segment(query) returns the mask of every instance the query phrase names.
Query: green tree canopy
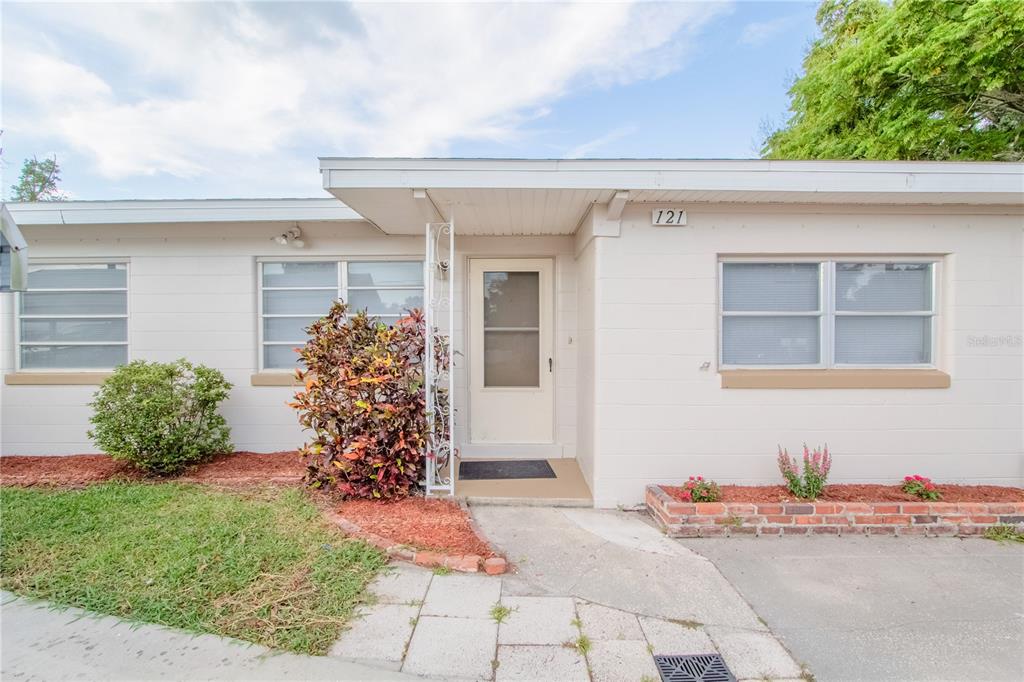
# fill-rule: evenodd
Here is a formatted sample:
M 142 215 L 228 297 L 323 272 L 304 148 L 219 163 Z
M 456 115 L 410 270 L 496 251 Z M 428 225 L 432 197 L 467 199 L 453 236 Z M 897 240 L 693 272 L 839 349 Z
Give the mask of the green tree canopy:
M 816 17 L 822 34 L 812 45 L 803 62 L 804 72 L 791 86 L 790 118 L 784 126 L 768 135 L 762 150 L 763 157 L 786 159 L 1017 160 L 1024 158 L 1024 0 L 895 0 L 891 5 L 877 0 L 824 0 Z
M 34 157 L 24 161 L 18 183 L 11 186 L 12 193 L 11 197 L 12 201 L 23 201 L 27 202 L 60 200 L 65 197 L 59 190 L 57 185 L 60 180 L 60 168 L 55 156 L 41 161 Z

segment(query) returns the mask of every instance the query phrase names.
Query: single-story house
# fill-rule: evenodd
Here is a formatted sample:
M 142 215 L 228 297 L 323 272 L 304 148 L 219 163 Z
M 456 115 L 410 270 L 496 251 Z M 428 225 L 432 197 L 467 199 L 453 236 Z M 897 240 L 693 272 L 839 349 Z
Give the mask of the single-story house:
M 131 359 L 187 359 L 219 368 L 235 386 L 224 408 L 238 450 L 292 450 L 304 440 L 288 401 L 302 330 L 338 297 L 387 320 L 426 302 L 454 348 L 454 446 L 462 459 L 547 459 L 577 473 L 595 507 L 640 503 L 647 483 L 675 483 L 697 474 L 725 483 L 779 483 L 775 449 L 828 444 L 834 456 L 833 482 L 892 482 L 916 472 L 940 481 L 1021 485 L 1024 476 L 1024 163 L 321 158 L 325 197 L 314 199 L 66 202 L 8 205 L 29 246 L 28 292 L 0 296 L 0 453 L 61 454 L 96 451 L 87 436 L 91 394 L 110 368 Z M 516 491 L 529 493 L 531 481 L 515 480 Z

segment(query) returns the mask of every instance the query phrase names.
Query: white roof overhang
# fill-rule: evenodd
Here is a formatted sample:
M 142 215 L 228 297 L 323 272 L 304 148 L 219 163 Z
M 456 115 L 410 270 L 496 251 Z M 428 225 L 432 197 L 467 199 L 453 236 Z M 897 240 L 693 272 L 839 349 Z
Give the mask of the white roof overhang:
M 28 248 L 25 240 L 6 204 L 0 204 L 0 292 L 21 291 L 27 289 L 28 265 Z
M 628 203 L 801 203 L 885 205 L 913 204 L 1024 205 L 1024 163 L 717 160 L 570 160 L 327 158 L 319 159 L 324 188 L 388 234 L 421 234 L 425 222 L 447 220 L 454 213 L 459 234 L 528 235 L 573 233 L 593 203 L 609 204 L 614 213 Z
M 79 201 L 20 203 L 7 204 L 19 224 L 24 225 L 144 224 L 177 223 L 264 222 L 300 222 L 347 221 L 364 222 L 364 217 L 335 198 L 307 198 L 303 199 L 239 199 L 171 200 Z

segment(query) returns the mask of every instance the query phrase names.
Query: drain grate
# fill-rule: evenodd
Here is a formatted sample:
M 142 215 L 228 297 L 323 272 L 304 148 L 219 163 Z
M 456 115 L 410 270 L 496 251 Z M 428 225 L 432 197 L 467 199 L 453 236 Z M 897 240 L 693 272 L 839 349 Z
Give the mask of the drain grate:
M 654 659 L 660 675 L 663 682 L 736 682 L 734 675 L 730 672 L 721 656 L 717 654 L 702 654 L 698 655 L 655 655 Z

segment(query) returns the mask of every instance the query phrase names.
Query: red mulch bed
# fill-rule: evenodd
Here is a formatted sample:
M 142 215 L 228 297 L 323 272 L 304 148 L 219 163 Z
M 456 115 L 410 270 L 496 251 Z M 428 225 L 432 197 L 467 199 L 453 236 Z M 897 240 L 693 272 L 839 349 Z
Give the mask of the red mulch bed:
M 306 465 L 296 451 L 280 451 L 271 453 L 238 452 L 217 457 L 196 467 L 180 477 L 184 480 L 202 482 L 226 482 L 253 483 L 267 482 L 278 483 L 300 483 L 306 471 Z
M 920 501 L 919 497 L 903 492 L 898 485 L 862 484 L 837 484 L 826 486 L 818 501 L 855 502 Z M 935 484 L 943 502 L 1024 502 L 1024 489 L 1012 487 L 979 485 L 957 485 Z M 797 500 L 784 486 L 751 486 L 721 485 L 722 502 L 745 503 L 769 503 Z M 676 500 L 686 501 L 681 495 L 682 487 L 662 486 L 665 491 Z
M 392 541 L 419 549 L 459 555 L 473 554 L 488 558 L 496 555 L 489 545 L 477 535 L 466 511 L 453 501 L 411 497 L 400 501 L 390 502 L 367 500 L 347 500 L 336 509 L 340 515 L 362 529 Z
M 139 474 L 127 464 L 115 461 L 107 455 L 73 455 L 69 456 L 0 456 L 0 485 L 11 486 L 30 486 L 37 485 L 60 486 L 79 486 L 91 483 L 105 481 L 115 477 L 138 478 Z
M 295 451 L 283 451 L 272 453 L 237 452 L 216 457 L 209 461 L 191 468 L 179 476 L 158 479 L 144 476 L 125 463 L 115 461 L 107 455 L 30 456 L 0 456 L 0 485 L 76 487 L 117 478 L 125 480 L 166 480 L 225 484 L 300 483 L 306 467 Z

